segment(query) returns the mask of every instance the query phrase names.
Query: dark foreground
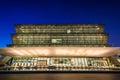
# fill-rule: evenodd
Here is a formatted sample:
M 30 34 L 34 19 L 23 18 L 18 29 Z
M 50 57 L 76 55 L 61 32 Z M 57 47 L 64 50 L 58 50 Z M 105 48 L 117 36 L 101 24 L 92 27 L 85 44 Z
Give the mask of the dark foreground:
M 31 73 L 29 74 L 0 74 L 0 80 L 120 80 L 120 73 Z

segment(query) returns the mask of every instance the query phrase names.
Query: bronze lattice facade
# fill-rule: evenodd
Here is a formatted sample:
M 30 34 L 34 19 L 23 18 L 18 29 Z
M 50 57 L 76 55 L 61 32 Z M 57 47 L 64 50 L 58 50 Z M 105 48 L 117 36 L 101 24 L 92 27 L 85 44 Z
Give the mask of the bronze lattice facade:
M 80 47 L 104 47 L 111 46 L 107 43 L 108 39 L 108 34 L 104 32 L 104 25 L 102 24 L 71 24 L 65 25 L 67 24 L 59 25 L 47 25 L 31 24 L 16 24 L 15 27 L 16 34 L 12 34 L 12 40 L 13 44 L 8 46 L 17 47 L 32 47 L 49 46 L 57 46 L 62 47 L 60 46 L 73 47 L 75 46 Z

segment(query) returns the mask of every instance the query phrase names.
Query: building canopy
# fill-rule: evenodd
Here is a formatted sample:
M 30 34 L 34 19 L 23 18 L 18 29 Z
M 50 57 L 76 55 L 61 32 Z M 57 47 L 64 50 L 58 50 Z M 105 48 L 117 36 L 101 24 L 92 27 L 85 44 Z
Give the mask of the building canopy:
M 47 57 L 54 56 L 72 56 L 77 57 L 81 56 L 90 57 L 103 57 L 112 56 L 116 54 L 120 53 L 120 47 L 17 47 L 13 48 L 0 48 L 0 54 L 2 54 L 8 56 L 22 56 L 26 57 L 29 56 L 33 57 L 34 56 L 49 56 Z

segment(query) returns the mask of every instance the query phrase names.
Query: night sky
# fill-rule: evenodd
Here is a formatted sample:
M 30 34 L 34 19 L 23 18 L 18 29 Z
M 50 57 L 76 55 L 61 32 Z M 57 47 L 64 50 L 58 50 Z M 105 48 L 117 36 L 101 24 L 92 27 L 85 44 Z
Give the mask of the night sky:
M 105 24 L 105 32 L 109 33 L 109 39 L 108 43 L 113 45 L 114 46 L 120 46 L 120 0 L 0 0 L 0 47 L 6 47 L 6 44 L 11 44 L 11 33 L 15 33 L 14 26 L 14 24 L 73 24 L 90 23 L 100 23 Z

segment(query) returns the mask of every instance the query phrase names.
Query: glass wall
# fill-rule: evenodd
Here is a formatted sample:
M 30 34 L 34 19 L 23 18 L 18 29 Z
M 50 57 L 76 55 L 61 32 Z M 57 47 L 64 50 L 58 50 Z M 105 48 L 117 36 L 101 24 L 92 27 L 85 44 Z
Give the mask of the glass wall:
M 109 58 L 103 57 L 105 58 L 101 57 L 96 58 L 94 57 L 95 58 L 91 57 L 16 57 L 12 59 L 12 62 L 9 68 L 9 70 L 14 71 L 21 71 L 19 70 L 24 71 L 95 71 L 104 70 L 102 71 L 107 70 L 114 70 L 112 69 L 116 67 L 116 66 L 110 62 Z

